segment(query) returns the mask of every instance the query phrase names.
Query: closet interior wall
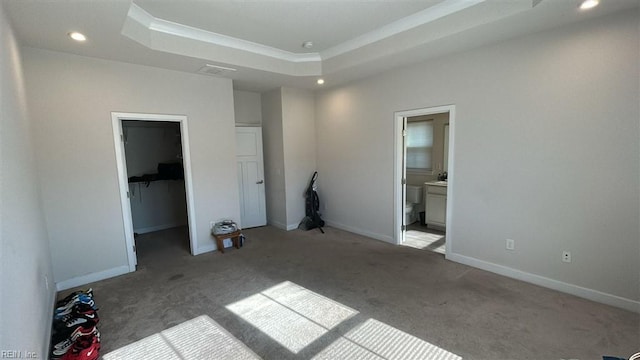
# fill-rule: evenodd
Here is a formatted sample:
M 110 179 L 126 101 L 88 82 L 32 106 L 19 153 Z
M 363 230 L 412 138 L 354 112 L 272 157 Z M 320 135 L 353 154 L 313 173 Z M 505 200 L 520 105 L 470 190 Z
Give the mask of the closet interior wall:
M 125 139 L 125 148 L 128 177 L 144 177 L 158 173 L 158 164 L 182 162 L 180 123 L 168 122 L 123 121 L 123 131 Z M 187 225 L 186 197 L 184 179 L 179 180 L 129 181 L 129 187 L 131 207 L 134 232 L 139 234 Z

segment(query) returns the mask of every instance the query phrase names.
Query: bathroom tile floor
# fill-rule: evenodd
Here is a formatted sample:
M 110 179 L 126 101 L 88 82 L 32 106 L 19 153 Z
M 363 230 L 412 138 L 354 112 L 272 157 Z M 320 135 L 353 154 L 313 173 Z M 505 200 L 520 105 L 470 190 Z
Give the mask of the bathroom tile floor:
M 419 249 L 427 250 L 443 254 L 445 254 L 445 232 L 427 227 L 422 225 L 418 222 L 408 225 L 403 245 L 414 248 Z

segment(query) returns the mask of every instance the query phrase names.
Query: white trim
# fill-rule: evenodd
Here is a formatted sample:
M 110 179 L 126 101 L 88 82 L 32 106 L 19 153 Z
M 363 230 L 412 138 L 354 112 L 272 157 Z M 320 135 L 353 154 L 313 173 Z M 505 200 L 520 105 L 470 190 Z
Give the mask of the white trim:
M 403 233 L 401 229 L 404 217 L 404 195 L 402 189 L 402 184 L 401 180 L 404 176 L 405 172 L 403 159 L 404 155 L 404 143 L 403 139 L 404 123 L 404 115 L 396 112 L 394 115 L 394 171 L 393 186 L 394 200 L 393 225 L 394 243 L 397 245 L 401 245 L 403 241 Z
M 217 250 L 217 245 L 214 243 L 210 244 L 204 245 L 197 249 L 195 253 L 192 255 L 198 255 L 203 254 L 208 252 L 212 252 Z
M 154 17 L 143 9 L 133 3 L 131 3 L 130 7 L 126 16 L 132 20 L 133 20 L 146 28 L 150 28 L 156 18 Z
M 450 253 L 446 259 L 501 275 L 548 288 L 580 297 L 585 299 L 613 306 L 637 313 L 640 313 L 640 301 L 625 298 L 595 290 L 563 282 L 549 278 L 529 273 L 519 270 L 470 257 L 454 253 Z
M 325 50 L 320 53 L 323 60 L 324 60 L 350 52 L 379 41 L 429 23 L 476 5 L 487 0 L 445 0 L 445 1 L 400 19 L 357 37 L 353 38 L 335 46 Z
M 477 5 L 488 0 L 446 0 L 442 2 L 368 32 L 327 49 L 321 52 L 296 53 L 230 36 L 155 17 L 139 6 L 132 3 L 127 14 L 128 19 L 137 23 L 152 32 L 158 32 L 238 50 L 245 51 L 255 54 L 295 63 L 321 62 L 353 51 L 371 44 L 408 31 Z
M 394 238 L 392 242 L 398 245 L 402 243 L 403 237 L 401 226 L 403 222 L 404 208 L 404 201 L 401 183 L 403 175 L 403 158 L 404 151 L 402 137 L 404 118 L 442 113 L 449 113 L 449 152 L 448 179 L 455 179 L 454 171 L 455 125 L 455 105 L 445 105 L 441 106 L 394 112 L 394 117 L 394 208 L 394 215 L 393 230 Z M 452 222 L 454 191 L 453 193 L 454 182 L 449 182 L 447 188 L 446 230 L 445 255 L 447 259 L 452 250 L 452 244 L 454 239 Z
M 180 227 L 188 225 L 189 224 L 179 223 L 171 223 L 169 224 L 165 224 L 148 227 L 143 228 L 133 229 L 134 233 L 143 234 L 151 232 L 159 231 L 168 229 L 173 228 Z
M 185 181 L 185 186 L 188 214 L 187 212 L 188 219 L 190 238 L 191 254 L 195 255 L 194 249 L 198 248 L 196 220 L 195 203 L 193 187 L 193 179 L 191 166 L 190 145 L 187 117 L 185 116 L 180 122 L 183 153 L 183 162 Z
M 129 190 L 126 168 L 126 163 L 124 151 L 124 144 L 121 137 L 123 134 L 121 121 L 117 114 L 112 112 L 112 125 L 114 137 L 114 141 L 118 181 L 120 189 L 120 199 L 123 216 L 123 224 L 125 236 L 125 249 L 127 256 L 127 260 L 129 268 L 129 272 L 134 272 L 137 261 L 136 255 L 134 249 L 133 229 L 131 207 L 127 194 Z
M 531 9 L 542 0 L 512 0 L 499 12 L 486 10 L 491 8 L 489 0 L 442 0 L 436 4 L 330 47 L 317 52 L 299 53 L 294 48 L 290 51 L 268 45 L 250 41 L 155 17 L 136 4 L 131 4 L 122 29 L 121 34 L 153 50 L 168 52 L 200 59 L 204 61 L 210 60 L 221 65 L 238 66 L 298 77 L 309 76 L 328 75 L 358 64 L 364 64 L 388 55 L 389 46 L 395 47 L 397 51 L 413 49 L 450 37 L 463 31 L 480 27 L 485 24 L 494 22 L 517 13 Z M 237 51 L 243 52 L 247 59 L 238 60 Z M 447 24 L 434 32 L 428 28 L 438 28 L 439 21 Z M 355 53 L 364 49 L 369 56 L 359 56 Z M 392 45 L 386 44 L 392 39 L 396 39 Z M 453 16 L 461 18 L 456 21 Z
M 128 180 L 126 170 L 126 160 L 124 152 L 124 145 L 121 140 L 122 128 L 122 120 L 158 121 L 179 122 L 181 131 L 184 177 L 187 207 L 187 211 L 190 241 L 191 254 L 196 256 L 198 247 L 196 225 L 195 220 L 196 216 L 195 209 L 195 204 L 192 179 L 188 122 L 187 116 L 181 115 L 152 114 L 130 113 L 112 112 L 112 121 L 116 159 L 120 189 L 121 206 L 123 211 L 123 222 L 125 234 L 125 243 L 129 267 L 129 271 L 133 272 L 137 263 L 136 255 L 133 249 L 134 244 L 132 219 L 131 212 L 131 206 L 127 194 L 129 190 Z
M 127 17 L 131 20 L 136 22 L 152 32 L 158 32 L 172 35 L 187 39 L 200 41 L 228 48 L 249 52 L 255 54 L 295 63 L 318 62 L 322 60 L 319 53 L 295 53 L 269 46 L 201 29 L 170 21 L 155 17 L 147 12 L 136 4 L 132 3 L 129 10 Z
M 89 274 L 73 278 L 56 283 L 56 289 L 60 291 L 80 286 L 121 275 L 128 273 L 130 268 L 128 265 L 124 265 L 117 267 L 113 268 L 102 271 Z
M 355 227 L 347 225 L 330 220 L 325 220 L 325 226 L 327 226 L 339 229 L 371 238 L 382 241 L 392 244 L 395 244 L 393 237 L 386 235 L 375 233 Z
M 49 300 L 50 306 L 47 312 L 47 320 L 49 321 L 53 318 L 54 312 L 55 307 L 56 309 L 57 296 L 56 298 L 57 290 L 57 286 L 51 286 L 48 288 L 49 292 Z M 52 337 L 52 326 L 46 326 L 45 332 L 45 343 L 44 341 L 45 346 L 43 354 L 47 354 L 52 345 L 51 343 Z
M 275 227 L 282 230 L 288 231 L 287 226 L 286 224 L 280 222 L 269 220 L 268 220 L 267 224 Z
M 290 231 L 298 229 L 299 225 L 299 223 L 290 224 L 286 224 L 286 225 L 283 223 L 275 221 L 268 221 L 267 225 L 270 225 L 282 230 L 289 231 Z
M 448 181 L 447 188 L 446 214 L 447 218 L 446 217 L 445 253 L 445 257 L 453 252 L 452 243 L 453 245 L 454 232 L 453 221 L 453 207 L 455 196 L 453 189 L 453 181 Z M 456 110 L 454 105 L 449 105 L 449 136 L 448 140 L 449 144 L 448 151 L 448 159 L 447 180 L 451 179 L 455 181 L 455 174 L 454 169 L 455 157 L 454 153 L 455 145 Z

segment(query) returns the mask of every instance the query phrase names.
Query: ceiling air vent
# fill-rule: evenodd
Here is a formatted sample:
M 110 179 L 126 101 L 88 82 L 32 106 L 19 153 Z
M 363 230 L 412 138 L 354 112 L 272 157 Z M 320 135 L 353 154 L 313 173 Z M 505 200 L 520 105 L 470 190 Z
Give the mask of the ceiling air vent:
M 197 71 L 198 73 L 213 76 L 222 76 L 230 72 L 235 72 L 237 69 L 222 66 L 207 64 L 201 68 Z

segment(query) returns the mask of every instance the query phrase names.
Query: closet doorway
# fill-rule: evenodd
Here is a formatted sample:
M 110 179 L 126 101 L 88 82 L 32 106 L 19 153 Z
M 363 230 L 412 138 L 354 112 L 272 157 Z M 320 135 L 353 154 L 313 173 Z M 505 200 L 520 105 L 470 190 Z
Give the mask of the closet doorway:
M 190 163 L 187 122 L 186 116 L 170 115 L 112 113 L 113 127 L 125 233 L 125 241 L 129 263 L 130 271 L 135 271 L 139 259 L 144 260 L 145 265 L 164 262 L 168 259 L 194 253 L 196 246 Z

